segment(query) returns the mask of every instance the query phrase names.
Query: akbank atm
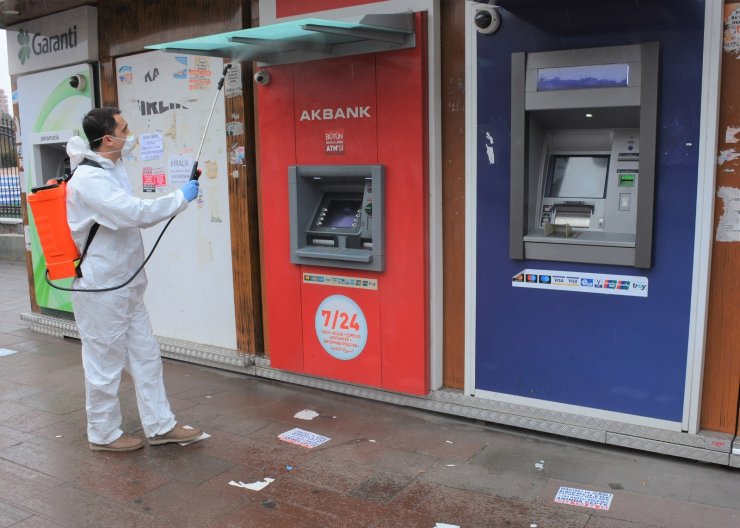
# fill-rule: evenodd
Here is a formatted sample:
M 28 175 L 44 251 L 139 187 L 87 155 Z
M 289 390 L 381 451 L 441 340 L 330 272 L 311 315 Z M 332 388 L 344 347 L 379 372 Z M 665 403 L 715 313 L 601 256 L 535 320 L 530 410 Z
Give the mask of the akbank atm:
M 345 166 L 326 165 L 322 166 L 289 166 L 290 229 L 291 237 L 291 263 L 380 271 L 384 271 L 384 167 L 380 165 L 365 165 Z
M 420 394 L 429 393 L 429 282 L 427 141 L 427 91 L 425 19 L 421 13 L 392 16 L 406 21 L 406 44 L 400 49 L 350 55 L 261 68 L 256 87 L 259 115 L 260 177 L 263 270 L 269 359 L 273 369 L 403 393 Z M 380 38 L 387 31 L 376 25 L 364 28 Z M 393 40 L 399 40 L 398 30 L 393 31 Z
M 651 259 L 658 77 L 658 43 L 636 45 L 512 54 L 511 201 L 510 258 L 609 264 L 650 268 Z

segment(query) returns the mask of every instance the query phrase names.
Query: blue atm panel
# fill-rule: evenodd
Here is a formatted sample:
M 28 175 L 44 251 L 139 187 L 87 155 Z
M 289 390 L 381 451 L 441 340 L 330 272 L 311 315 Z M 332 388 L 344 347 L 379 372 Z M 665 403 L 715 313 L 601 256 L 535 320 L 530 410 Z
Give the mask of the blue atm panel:
M 500 0 L 498 10 L 503 22 L 496 34 L 477 34 L 477 192 L 475 390 L 675 422 L 682 421 L 688 342 L 700 122 L 704 2 L 696 0 L 621 2 L 602 3 L 569 1 L 533 2 Z M 652 218 L 649 266 L 555 259 L 511 258 L 511 213 L 521 212 L 523 225 L 529 222 L 526 211 L 512 211 L 511 168 L 522 160 L 512 159 L 512 56 L 516 54 L 635 45 L 658 43 L 659 55 Z M 618 157 L 609 154 L 606 185 L 627 196 L 640 175 L 627 163 L 617 166 Z M 521 272 L 530 269 L 543 270 L 549 284 L 515 284 L 512 279 L 528 280 Z M 616 291 L 591 293 L 582 286 L 602 279 Z M 617 295 L 617 288 L 649 285 L 645 295 Z M 607 153 L 594 148 L 582 154 L 593 157 L 596 166 Z M 543 204 L 525 202 L 524 207 L 537 209 L 541 222 Z M 561 180 L 569 175 L 561 159 L 558 173 Z M 601 73 L 620 86 L 619 74 Z M 495 162 L 486 154 L 486 145 L 495 148 Z M 571 216 L 578 225 L 578 211 L 562 211 Z M 564 277 L 562 289 L 553 283 L 555 277 Z M 559 182 L 548 194 L 556 201 Z M 543 72 L 541 83 L 548 86 L 548 72 Z M 625 144 L 635 123 L 628 123 Z M 578 201 L 599 201 L 590 194 Z M 577 149 L 557 155 L 578 155 Z

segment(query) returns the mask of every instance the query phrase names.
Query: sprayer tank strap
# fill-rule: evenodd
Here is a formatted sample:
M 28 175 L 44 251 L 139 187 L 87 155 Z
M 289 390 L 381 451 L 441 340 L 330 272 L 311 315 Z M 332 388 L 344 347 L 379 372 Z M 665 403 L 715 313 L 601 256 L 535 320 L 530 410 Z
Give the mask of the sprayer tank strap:
M 76 271 L 78 277 L 82 277 L 81 266 L 84 259 L 86 255 L 88 249 L 92 241 L 100 226 L 96 221 L 92 226 L 89 232 L 81 255 L 79 261 Z M 105 170 L 103 166 L 99 163 L 93 160 L 86 158 L 81 161 L 79 165 L 86 165 L 96 167 Z M 71 178 L 74 173 L 69 177 Z

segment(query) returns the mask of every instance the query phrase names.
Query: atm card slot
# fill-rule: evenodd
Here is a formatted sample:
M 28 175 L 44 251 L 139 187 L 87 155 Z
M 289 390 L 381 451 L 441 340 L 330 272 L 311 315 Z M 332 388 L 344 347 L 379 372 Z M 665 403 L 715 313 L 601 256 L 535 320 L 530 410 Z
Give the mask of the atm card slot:
M 327 238 L 317 237 L 312 237 L 310 240 L 310 244 L 314 246 L 329 247 L 336 247 L 336 240 L 332 237 Z

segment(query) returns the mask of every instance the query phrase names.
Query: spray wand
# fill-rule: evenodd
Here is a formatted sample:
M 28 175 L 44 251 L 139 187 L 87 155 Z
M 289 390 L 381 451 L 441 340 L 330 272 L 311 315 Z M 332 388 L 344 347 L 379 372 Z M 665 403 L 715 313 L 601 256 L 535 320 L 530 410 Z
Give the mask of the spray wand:
M 204 143 L 206 135 L 215 107 L 219 94 L 224 84 L 226 75 L 229 69 L 232 67 L 233 63 L 229 63 L 224 67 L 221 78 L 219 81 L 216 94 L 208 117 L 200 144 L 191 172 L 190 180 L 198 180 L 200 173 L 198 169 L 198 162 Z

